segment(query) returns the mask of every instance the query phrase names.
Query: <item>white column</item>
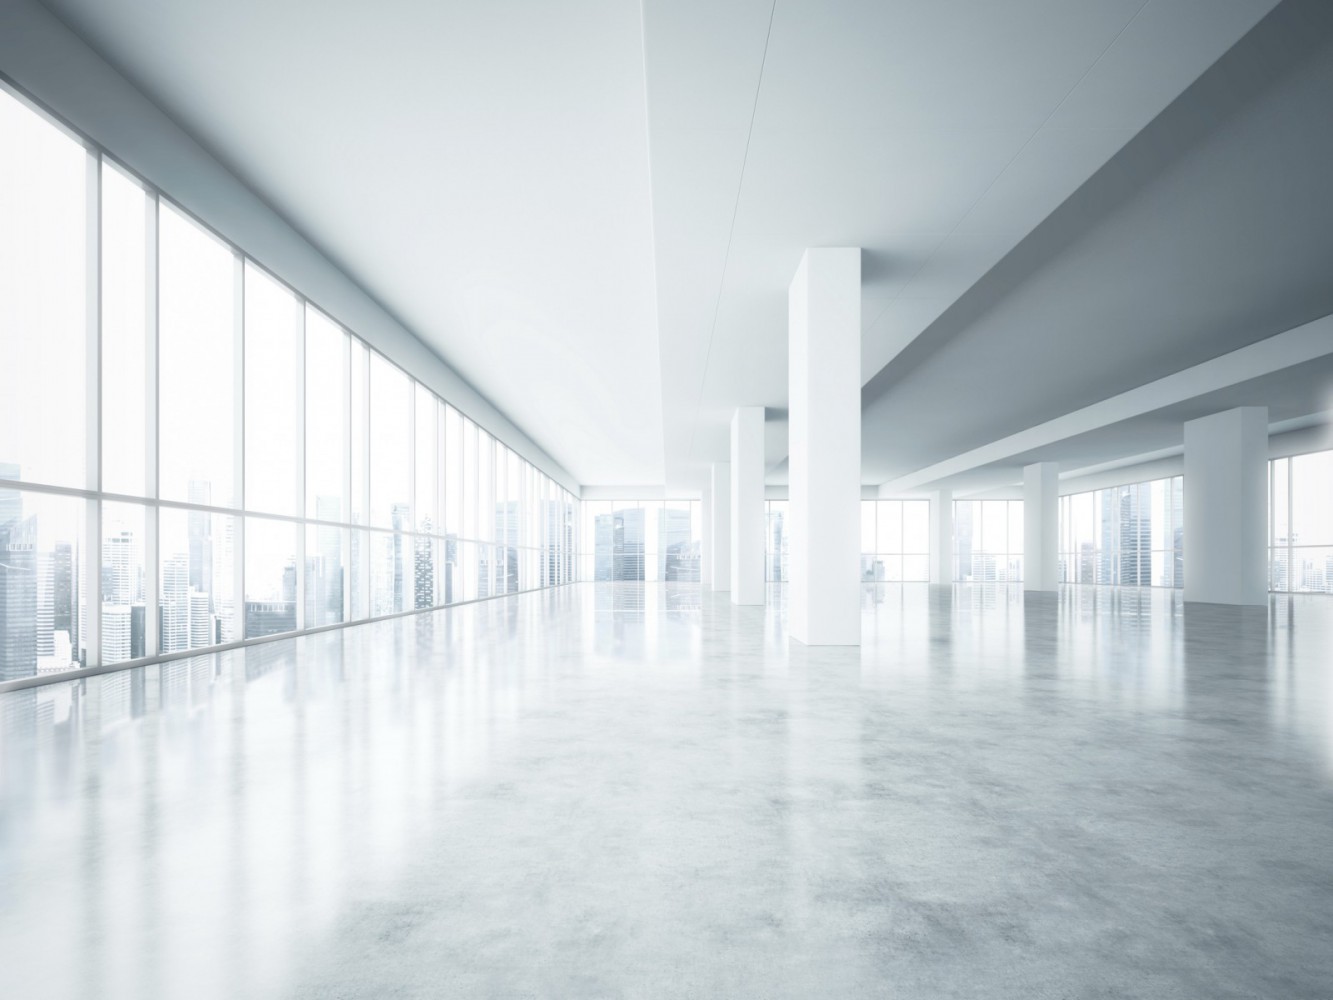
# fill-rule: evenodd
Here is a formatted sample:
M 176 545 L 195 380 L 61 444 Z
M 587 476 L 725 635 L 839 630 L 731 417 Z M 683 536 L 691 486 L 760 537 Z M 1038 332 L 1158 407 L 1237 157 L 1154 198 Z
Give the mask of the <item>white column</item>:
M 700 531 L 701 535 L 700 566 L 700 580 L 703 590 L 712 589 L 712 521 L 713 515 L 712 504 L 711 477 L 710 481 L 704 484 L 702 490 L 700 508 Z
M 731 585 L 730 562 L 731 547 L 730 540 L 730 463 L 713 463 L 711 467 L 711 483 L 712 511 L 711 522 L 712 536 L 711 553 L 712 561 L 711 588 L 716 591 L 729 591 Z
M 1058 540 L 1058 464 L 1053 462 L 1042 462 L 1024 466 L 1024 527 L 1023 552 L 1024 588 L 1026 592 L 1037 591 L 1056 592 L 1059 586 Z
M 764 562 L 764 503 L 765 441 L 764 408 L 760 406 L 738 407 L 731 420 L 730 535 L 731 601 L 739 605 L 763 605 L 765 601 Z
M 859 507 L 861 495 L 861 252 L 859 248 L 807 248 L 789 289 L 789 462 L 790 572 L 787 628 L 791 637 L 806 645 L 856 645 L 860 644 Z
M 1267 467 L 1268 413 L 1266 407 L 1241 407 L 1184 423 L 1184 485 L 1183 534 L 1186 601 L 1238 605 L 1263 605 L 1267 604 Z
M 942 489 L 931 492 L 929 499 L 929 583 L 939 585 L 951 585 L 954 579 L 953 558 L 953 505 L 952 490 Z

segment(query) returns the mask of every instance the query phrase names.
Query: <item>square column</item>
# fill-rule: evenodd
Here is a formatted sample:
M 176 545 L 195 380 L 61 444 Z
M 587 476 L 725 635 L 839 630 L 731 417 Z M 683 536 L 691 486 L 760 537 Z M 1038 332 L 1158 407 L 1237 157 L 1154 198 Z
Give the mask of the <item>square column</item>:
M 789 546 L 788 633 L 793 639 L 808 645 L 860 645 L 859 523 L 861 491 L 861 254 L 860 248 L 812 248 L 805 251 L 789 289 L 789 514 L 791 530 Z
M 731 521 L 730 506 L 730 463 L 713 463 L 710 470 L 710 492 L 712 500 L 710 521 L 711 535 L 710 553 L 711 557 L 711 589 L 725 592 L 730 590 L 731 582 L 730 557 L 731 553 L 730 530 Z
M 929 583 L 935 585 L 952 585 L 954 578 L 953 555 L 953 499 L 951 490 L 944 489 L 931 492 L 929 499 Z
M 1264 605 L 1268 603 L 1267 554 L 1267 476 L 1268 412 L 1266 407 L 1241 407 L 1184 423 L 1184 478 L 1183 533 L 1186 601 L 1236 605 Z
M 764 558 L 764 500 L 765 444 L 764 408 L 759 406 L 737 408 L 731 422 L 730 505 L 731 533 L 731 601 L 739 605 L 763 605 L 765 601 Z
M 1023 547 L 1024 592 L 1057 592 L 1059 587 L 1058 537 L 1058 464 L 1051 462 L 1030 464 L 1024 468 L 1024 531 Z
M 712 510 L 711 475 L 710 481 L 703 486 L 700 507 L 700 582 L 703 589 L 711 589 L 712 557 L 712 538 L 711 534 Z

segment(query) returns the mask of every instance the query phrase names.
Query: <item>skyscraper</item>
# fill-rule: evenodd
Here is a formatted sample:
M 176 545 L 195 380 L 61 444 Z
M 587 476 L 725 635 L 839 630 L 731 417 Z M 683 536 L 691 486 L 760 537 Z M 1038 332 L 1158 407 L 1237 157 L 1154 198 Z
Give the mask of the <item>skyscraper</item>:
M 434 544 L 430 537 L 422 535 L 414 537 L 413 568 L 414 573 L 413 586 L 414 608 L 419 609 L 432 607 L 435 603 Z M 432 529 L 431 521 L 428 516 L 423 523 L 423 528 L 428 532 Z
M 22 518 L 21 498 L 13 490 L 0 490 L 0 518 L 7 519 L 0 522 L 0 681 L 32 676 L 37 673 L 37 602 L 36 517 Z

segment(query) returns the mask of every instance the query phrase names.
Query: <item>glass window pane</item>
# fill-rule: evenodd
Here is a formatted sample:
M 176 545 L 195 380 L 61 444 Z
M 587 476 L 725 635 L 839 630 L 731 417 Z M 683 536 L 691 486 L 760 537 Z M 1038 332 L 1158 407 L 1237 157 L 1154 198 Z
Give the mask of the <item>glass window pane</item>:
M 340 623 L 344 617 L 344 587 L 345 571 L 343 555 L 348 546 L 348 529 L 312 524 L 306 527 L 306 544 L 305 597 L 306 605 L 305 624 L 307 628 Z
M 101 636 L 102 640 L 101 655 L 104 665 L 146 656 L 146 609 L 144 551 L 146 508 L 136 504 L 104 503 L 102 507 L 101 574 L 102 591 Z
M 146 444 L 147 346 L 149 250 L 148 231 L 152 200 L 138 184 L 104 160 L 102 164 L 101 274 L 102 398 L 101 438 L 102 488 L 110 492 L 142 496 L 147 494 L 145 454 Z
M 400 530 L 411 527 L 412 475 L 412 431 L 413 405 L 411 380 L 400 370 L 377 354 L 372 354 L 370 366 L 371 431 L 370 466 L 371 515 L 373 524 Z
M 660 552 L 661 564 L 658 577 L 666 581 L 699 581 L 699 566 L 693 519 L 693 503 L 689 501 L 667 501 L 661 510 L 660 541 Z
M 876 527 L 877 502 L 872 500 L 862 500 L 860 504 L 860 552 L 869 554 L 877 552 Z
M 321 520 L 347 522 L 349 507 L 345 497 L 349 459 L 348 408 L 349 347 L 347 333 L 318 311 L 307 305 L 305 322 L 306 414 L 305 454 L 306 466 L 306 515 Z
M 904 550 L 902 546 L 903 524 L 903 502 L 890 500 L 878 502 L 877 532 L 878 540 L 878 548 L 873 550 L 882 553 L 900 553 Z
M 981 550 L 990 555 L 1002 555 L 1008 552 L 1007 541 L 1008 514 L 1005 502 L 980 501 L 981 525 Z
M 930 550 L 929 527 L 929 501 L 923 500 L 903 501 L 903 552 L 913 554 L 928 555 Z
M 462 475 L 462 535 L 470 540 L 477 537 L 476 513 L 477 491 L 477 429 L 470 419 L 463 418 Z
M 1302 546 L 1291 549 L 1291 564 L 1292 590 L 1311 593 L 1333 593 L 1333 547 L 1320 547 Z
M 362 620 L 370 616 L 370 562 L 371 532 L 360 529 L 352 529 L 348 534 L 349 549 L 347 585 L 349 589 L 349 607 L 350 621 Z
M 412 564 L 412 536 L 402 532 L 377 532 L 370 534 L 370 582 L 371 588 L 370 611 L 373 617 L 411 610 Z
M 235 480 L 236 271 L 233 251 L 164 201 L 159 211 L 159 420 L 161 496 L 168 499 L 221 506 L 235 506 Z
M 1024 538 L 1024 505 L 1022 501 L 1008 501 L 1007 506 L 1008 521 L 1007 540 L 1007 552 L 1012 555 L 1021 556 L 1024 550 L 1023 542 Z
M 1291 545 L 1296 546 L 1322 546 L 1333 545 L 1333 450 L 1297 456 L 1290 459 L 1291 479 L 1290 493 L 1291 511 Z
M 417 530 L 430 533 L 438 530 L 439 518 L 437 506 L 438 468 L 438 441 L 437 436 L 438 410 L 436 397 L 422 385 L 416 384 L 414 389 L 416 410 L 413 434 L 415 445 L 414 477 L 415 483 L 415 513 Z
M 417 609 L 431 608 L 440 603 L 436 587 L 438 556 L 438 541 L 430 536 L 418 535 L 413 538 L 413 607 Z
M 928 582 L 928 568 L 929 558 L 928 554 L 910 555 L 903 556 L 903 580 L 911 582 Z
M 462 470 L 463 466 L 462 415 L 450 405 L 445 407 L 445 428 L 444 457 L 446 464 L 444 510 L 445 535 L 456 537 L 461 534 L 463 510 Z
M 351 488 L 350 506 L 352 523 L 360 525 L 368 523 L 369 515 L 367 508 L 368 499 L 367 480 L 369 465 L 369 351 L 365 345 L 355 338 L 351 338 L 350 376 L 351 390 L 351 446 L 350 450 L 351 468 L 350 484 Z
M 195 511 L 163 509 L 159 511 L 159 628 L 161 653 L 170 653 L 234 641 L 240 637 L 235 606 L 235 543 L 238 519 L 232 516 Z
M 245 568 L 245 636 L 251 638 L 294 631 L 296 627 L 297 589 L 297 552 L 299 525 L 293 522 L 271 520 L 251 517 L 246 519 L 244 556 Z
M 81 543 L 85 513 L 83 500 L 0 488 L 0 681 L 15 680 L 84 666 L 86 642 L 81 622 L 85 616 L 85 566 Z
M 478 508 L 476 537 L 486 541 L 494 540 L 494 506 L 493 490 L 494 486 L 492 465 L 494 454 L 493 440 L 487 432 L 478 428 L 476 452 L 477 456 L 477 484 Z
M 298 459 L 303 417 L 298 401 L 302 377 L 302 303 L 291 291 L 248 261 L 244 266 L 245 386 L 245 509 L 299 515 L 302 501 L 299 494 L 301 465 Z
M 80 144 L 9 94 L 0 91 L 0 350 L 5 378 L 0 397 L 0 477 L 85 488 L 85 386 L 88 324 L 85 304 L 88 284 L 86 194 L 88 155 Z

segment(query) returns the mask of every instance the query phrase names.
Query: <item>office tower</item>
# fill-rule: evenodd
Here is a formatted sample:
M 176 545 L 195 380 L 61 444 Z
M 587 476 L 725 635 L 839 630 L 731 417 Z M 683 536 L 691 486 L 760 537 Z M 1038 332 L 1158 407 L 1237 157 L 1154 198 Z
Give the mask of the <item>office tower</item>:
M 102 549 L 102 599 L 104 604 L 129 605 L 137 598 L 138 592 L 136 539 L 130 530 L 122 530 L 104 537 Z
M 187 514 L 189 585 L 202 592 L 208 592 L 213 586 L 213 570 L 212 515 L 207 512 L 190 510 Z M 211 483 L 192 478 L 187 486 L 189 503 L 207 506 L 212 504 Z
M 188 619 L 189 648 L 196 648 L 215 644 L 220 641 L 216 621 L 212 612 L 209 594 L 191 587 L 186 600 Z
M 175 554 L 162 561 L 161 572 L 159 610 L 160 636 L 159 645 L 163 654 L 191 649 L 190 600 L 191 588 L 189 580 L 190 570 L 188 557 L 183 554 Z
M 54 554 L 49 552 L 37 552 L 36 557 L 37 586 L 36 595 L 36 638 L 37 654 L 39 658 L 53 658 L 55 650 L 54 639 Z
M 391 521 L 393 532 L 386 550 L 389 563 L 389 571 L 388 576 L 391 581 L 391 594 L 392 606 L 379 613 L 386 613 L 408 610 L 405 586 L 404 568 L 406 553 L 406 542 L 403 532 L 409 528 L 412 522 L 410 505 L 405 503 L 394 503 L 391 508 Z
M 416 536 L 413 541 L 413 566 L 414 572 L 413 607 L 417 609 L 429 608 L 435 605 L 434 553 L 434 540 L 426 536 Z M 428 532 L 432 527 L 429 517 L 422 524 Z
M 135 656 L 134 627 L 134 612 L 131 606 L 122 604 L 103 604 L 102 609 L 102 626 L 101 637 L 103 662 L 114 663 L 130 659 Z
M 0 681 L 21 679 L 37 674 L 38 646 L 37 600 L 38 594 L 37 567 L 37 525 L 35 517 L 22 518 L 21 504 L 3 494 L 13 491 L 0 490 L 0 512 L 7 520 L 0 524 Z

